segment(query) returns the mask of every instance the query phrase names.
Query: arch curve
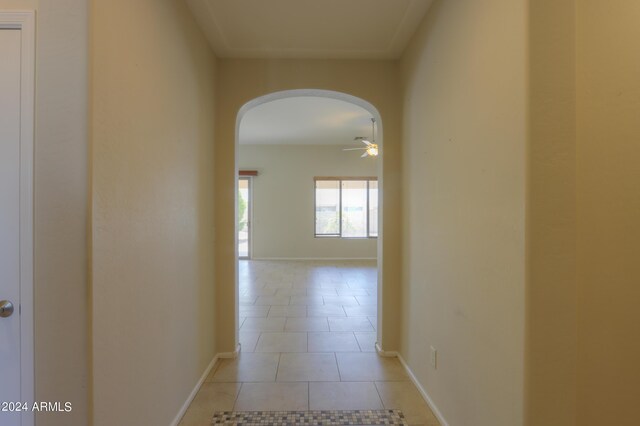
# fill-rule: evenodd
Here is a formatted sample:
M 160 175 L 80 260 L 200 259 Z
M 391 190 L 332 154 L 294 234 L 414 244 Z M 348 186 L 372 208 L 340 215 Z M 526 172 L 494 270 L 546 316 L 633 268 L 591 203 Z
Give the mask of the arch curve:
M 283 99 L 297 97 L 322 97 L 344 101 L 361 107 L 369 112 L 375 118 L 377 126 L 377 137 L 376 141 L 381 148 L 384 141 L 383 123 L 378 109 L 371 103 L 361 98 L 345 93 L 336 91 L 320 89 L 293 89 L 270 93 L 253 99 L 242 106 L 239 110 L 236 119 L 236 127 L 235 138 L 236 148 L 239 143 L 239 131 L 241 122 L 246 112 L 257 106 L 273 101 Z
M 379 188 L 383 188 L 383 171 L 384 139 L 383 122 L 379 111 L 373 104 L 362 98 L 342 92 L 322 89 L 289 89 L 270 93 L 254 98 L 240 107 L 236 116 L 235 131 L 235 145 L 234 149 L 235 157 L 235 176 L 238 175 L 239 167 L 238 160 L 240 125 L 245 114 L 253 108 L 268 102 L 295 97 L 320 97 L 334 99 L 350 103 L 358 106 L 369 112 L 376 121 L 377 131 L 376 142 L 380 148 L 377 165 L 377 172 L 379 184 Z M 382 350 L 384 338 L 383 316 L 384 310 L 383 289 L 384 285 L 382 269 L 383 261 L 383 235 L 384 207 L 379 214 L 379 224 L 377 244 L 377 259 L 378 325 L 376 329 L 376 348 L 382 356 L 393 356 Z M 239 311 L 238 306 L 239 294 L 238 255 L 237 251 L 238 241 L 238 232 L 236 224 L 235 235 L 235 295 L 236 299 L 235 308 L 236 325 L 238 321 Z M 384 194 L 382 191 L 379 195 L 379 205 L 384 206 Z M 236 348 L 239 341 L 239 330 L 236 326 L 235 335 Z M 235 178 L 235 193 L 237 197 L 238 189 L 238 182 Z M 233 207 L 237 209 L 237 198 L 235 202 Z M 234 217 L 238 216 L 236 211 Z

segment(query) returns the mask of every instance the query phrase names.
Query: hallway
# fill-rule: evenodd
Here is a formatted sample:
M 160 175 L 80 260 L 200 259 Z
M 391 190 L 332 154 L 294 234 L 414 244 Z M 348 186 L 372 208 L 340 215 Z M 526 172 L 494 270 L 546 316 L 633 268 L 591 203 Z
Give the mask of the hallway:
M 240 333 L 241 355 L 236 359 L 221 359 L 214 367 L 182 420 L 181 425 L 190 426 L 210 424 L 214 411 L 359 410 L 401 409 L 410 425 L 438 425 L 437 421 L 411 381 L 397 358 L 382 358 L 375 353 L 377 314 L 377 273 L 374 261 L 240 261 L 239 269 L 240 293 Z
M 506 0 L 243 0 L 0 0 L 0 33 L 20 29 L 20 59 L 0 61 L 21 73 L 19 81 L 9 81 L 12 114 L 2 114 L 0 128 L 16 129 L 17 145 L 0 136 L 0 151 L 13 158 L 1 185 L 21 201 L 1 201 L 0 227 L 12 238 L 2 237 L 1 272 L 14 271 L 1 285 L 0 304 L 7 306 L 0 331 L 20 330 L 33 337 L 12 338 L 2 347 L 20 361 L 2 385 L 23 403 L 72 404 L 72 411 L 0 412 L 1 426 L 138 426 L 210 424 L 214 410 L 250 409 L 260 404 L 308 408 L 341 406 L 401 407 L 415 424 L 432 418 L 419 396 L 423 395 L 442 426 L 639 426 L 640 343 L 640 239 L 640 1 Z M 300 139 L 283 148 L 281 138 L 262 144 L 251 159 L 241 163 L 240 113 L 261 100 L 309 90 L 358 98 L 376 109 L 380 206 L 377 270 L 384 282 L 376 313 L 373 265 L 276 262 L 241 263 L 242 290 L 238 289 L 236 182 L 240 171 L 257 172 L 255 192 L 281 169 L 263 164 L 261 152 L 276 146 L 274 158 L 297 167 L 297 173 L 263 196 L 269 204 L 286 206 L 285 227 L 267 227 L 277 235 L 249 242 L 255 259 L 375 258 L 350 251 L 357 241 L 345 239 L 343 253 L 313 233 L 314 177 L 374 177 L 355 168 L 316 170 L 301 159 L 315 160 L 323 150 L 303 156 Z M 369 161 L 348 148 L 370 133 L 369 128 L 335 142 L 335 157 Z M 392 387 L 404 388 L 420 410 L 389 400 Z M 375 334 L 398 358 L 379 359 L 372 347 Z M 297 239 L 315 241 L 323 253 L 305 253 Z M 316 123 L 342 125 L 354 118 L 345 114 Z M 305 198 L 288 191 L 289 184 L 305 188 Z M 260 241 L 265 242 L 280 253 L 261 253 Z M 240 359 L 226 359 L 231 353 L 241 341 Z M 321 136 L 311 129 L 304 140 Z

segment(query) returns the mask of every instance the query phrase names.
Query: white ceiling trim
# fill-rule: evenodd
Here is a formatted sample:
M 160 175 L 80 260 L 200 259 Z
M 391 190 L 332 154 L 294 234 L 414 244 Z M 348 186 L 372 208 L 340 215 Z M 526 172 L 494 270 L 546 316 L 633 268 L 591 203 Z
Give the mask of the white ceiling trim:
M 367 8 L 357 10 L 345 8 L 345 12 L 336 9 L 336 12 L 323 14 L 323 24 L 326 28 L 315 25 L 309 16 L 299 16 L 300 24 L 289 23 L 299 18 L 286 8 L 262 9 L 264 16 L 245 18 L 239 7 L 243 7 L 243 3 L 250 6 L 252 1 L 228 0 L 186 0 L 217 56 L 224 58 L 313 58 L 336 59 L 396 59 L 400 57 L 431 4 L 433 0 L 367 0 Z M 384 15 L 384 11 L 393 11 L 394 2 L 404 9 L 401 17 Z M 297 5 L 302 0 L 279 0 L 273 4 L 284 5 Z M 353 21 L 353 30 L 345 30 L 345 21 Z M 230 39 L 228 32 L 235 32 L 235 46 Z M 349 36 L 354 34 L 366 35 L 365 40 Z M 282 18 L 282 26 L 272 24 Z M 265 4 L 271 0 L 261 0 L 260 6 Z M 294 40 L 300 46 L 290 47 Z M 370 46 L 373 42 L 377 43 L 374 49 Z M 220 24 L 220 20 L 225 21 L 225 26 Z M 244 33 L 237 31 L 245 27 Z M 378 22 L 377 27 L 370 22 Z

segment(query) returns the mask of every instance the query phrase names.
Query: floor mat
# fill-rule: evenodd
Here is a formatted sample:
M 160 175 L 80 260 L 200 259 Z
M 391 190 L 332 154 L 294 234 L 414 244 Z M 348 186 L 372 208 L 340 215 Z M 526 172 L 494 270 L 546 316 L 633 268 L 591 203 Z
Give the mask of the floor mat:
M 241 425 L 245 426 L 256 425 L 282 426 L 299 425 L 331 426 L 346 425 L 407 425 L 404 416 L 400 410 L 330 410 L 325 411 L 255 411 L 233 412 L 214 412 L 212 424 L 217 425 Z

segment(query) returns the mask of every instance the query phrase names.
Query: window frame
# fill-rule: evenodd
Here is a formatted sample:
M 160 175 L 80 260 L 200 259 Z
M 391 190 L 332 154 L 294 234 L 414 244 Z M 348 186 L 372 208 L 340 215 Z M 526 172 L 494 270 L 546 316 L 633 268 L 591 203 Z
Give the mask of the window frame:
M 313 187 L 314 199 L 314 206 L 313 210 L 314 216 L 314 221 L 313 225 L 314 229 L 314 238 L 324 238 L 359 239 L 377 239 L 379 235 L 371 235 L 370 220 L 370 182 L 373 181 L 378 182 L 378 177 L 372 176 L 354 176 L 350 177 L 342 176 L 319 176 L 314 178 Z M 353 237 L 343 236 L 342 211 L 342 181 L 366 181 L 366 225 L 366 236 L 358 237 Z M 335 234 L 317 234 L 317 181 L 337 181 L 339 190 L 338 199 L 338 227 L 339 233 Z

